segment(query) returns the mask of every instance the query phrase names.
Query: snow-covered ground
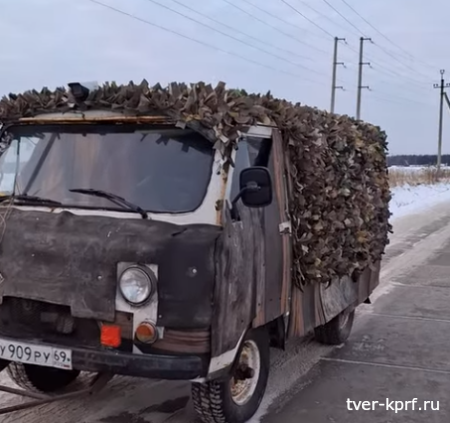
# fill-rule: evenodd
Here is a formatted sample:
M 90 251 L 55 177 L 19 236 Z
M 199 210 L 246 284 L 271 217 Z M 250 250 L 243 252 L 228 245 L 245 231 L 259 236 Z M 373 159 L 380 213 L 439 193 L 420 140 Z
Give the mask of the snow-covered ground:
M 390 205 L 390 209 L 392 213 L 392 220 L 411 214 L 419 213 L 440 203 L 449 202 L 450 204 L 450 183 L 441 183 L 434 185 L 424 185 L 412 186 L 408 185 L 392 188 L 392 199 Z
M 408 166 L 398 166 L 394 165 L 389 167 L 389 171 L 399 171 L 410 172 L 414 172 L 432 169 L 436 169 L 436 166 L 424 166 L 420 165 Z M 449 170 L 450 166 L 443 164 L 441 167 L 442 170 Z

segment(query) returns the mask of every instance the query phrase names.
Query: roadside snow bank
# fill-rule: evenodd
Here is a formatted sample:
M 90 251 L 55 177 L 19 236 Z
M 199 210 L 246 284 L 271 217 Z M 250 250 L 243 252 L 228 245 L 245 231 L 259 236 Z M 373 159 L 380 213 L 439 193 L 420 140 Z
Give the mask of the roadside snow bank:
M 390 205 L 390 210 L 392 214 L 391 220 L 407 215 L 422 212 L 440 203 L 447 202 L 450 204 L 450 183 L 441 183 L 434 185 L 423 185 L 413 186 L 407 185 L 391 188 L 392 198 Z

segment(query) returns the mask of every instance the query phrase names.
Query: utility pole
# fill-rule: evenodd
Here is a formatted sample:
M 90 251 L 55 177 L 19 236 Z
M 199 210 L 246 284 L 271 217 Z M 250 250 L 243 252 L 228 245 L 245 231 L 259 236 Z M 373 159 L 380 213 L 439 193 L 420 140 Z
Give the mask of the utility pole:
M 334 40 L 334 52 L 333 57 L 332 76 L 331 99 L 331 104 L 330 109 L 331 113 L 334 113 L 335 103 L 335 99 L 336 89 L 343 89 L 343 87 L 341 86 L 336 86 L 336 81 L 337 65 L 341 65 L 345 67 L 344 62 L 337 62 L 338 52 L 338 45 L 339 41 L 344 41 L 345 43 L 345 38 L 341 38 L 335 37 Z
M 369 65 L 370 67 L 370 62 L 363 62 L 363 53 L 364 41 L 372 41 L 371 38 L 360 37 L 359 64 L 358 80 L 357 93 L 357 102 L 356 119 L 358 120 L 360 119 L 361 107 L 361 93 L 362 89 L 369 89 L 369 86 L 363 86 L 362 83 L 362 76 L 363 66 L 365 65 Z
M 440 99 L 439 122 L 438 144 L 437 167 L 438 177 L 440 172 L 441 167 L 442 145 L 443 120 L 443 103 L 445 98 L 447 100 L 446 96 L 445 89 L 446 88 L 450 87 L 450 84 L 445 82 L 444 78 L 445 70 L 441 68 L 440 72 L 441 76 L 441 80 L 440 84 L 434 84 L 434 88 L 440 88 Z

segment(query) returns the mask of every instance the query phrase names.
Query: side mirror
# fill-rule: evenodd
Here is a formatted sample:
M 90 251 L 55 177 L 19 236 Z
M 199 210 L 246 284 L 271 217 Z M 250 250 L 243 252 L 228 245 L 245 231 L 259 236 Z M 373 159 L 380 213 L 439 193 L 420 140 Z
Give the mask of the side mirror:
M 240 176 L 240 197 L 244 205 L 251 208 L 266 207 L 272 203 L 272 185 L 271 176 L 267 168 L 255 166 L 253 167 L 247 168 L 241 171 Z

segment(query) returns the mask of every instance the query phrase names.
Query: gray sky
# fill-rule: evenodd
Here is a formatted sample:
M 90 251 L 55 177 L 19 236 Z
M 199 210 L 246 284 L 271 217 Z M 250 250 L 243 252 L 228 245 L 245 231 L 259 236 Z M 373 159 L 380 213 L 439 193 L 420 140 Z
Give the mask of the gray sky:
M 0 0 L 2 39 L 0 61 L 0 95 L 45 86 L 53 88 L 74 81 L 95 81 L 140 82 L 144 77 L 151 83 L 225 81 L 230 88 L 238 87 L 254 92 L 272 91 L 275 96 L 329 110 L 333 40 L 331 36 L 345 37 L 349 45 L 339 44 L 339 61 L 346 62 L 346 68 L 338 67 L 338 85 L 344 85 L 345 90 L 336 92 L 336 112 L 354 115 L 356 110 L 357 66 L 360 31 L 376 43 L 365 42 L 366 61 L 370 61 L 372 68 L 364 66 L 363 85 L 370 85 L 371 91 L 363 90 L 362 118 L 383 128 L 388 133 L 391 154 L 435 153 L 437 149 L 437 135 L 439 92 L 432 87 L 439 79 L 439 68 L 447 68 L 450 82 L 450 57 L 444 53 L 448 48 L 446 35 L 450 5 L 447 0 L 435 0 L 431 4 L 422 0 L 344 0 L 380 32 L 396 44 L 391 43 L 357 15 L 341 0 L 98 0 L 106 5 L 200 41 L 196 42 L 132 18 L 88 0 Z M 450 153 L 450 124 L 444 126 L 443 152 Z M 204 26 L 154 3 L 162 4 L 211 27 Z M 216 20 L 212 21 L 185 8 L 180 3 Z M 290 8 L 287 2 L 312 21 L 315 25 Z M 356 29 L 329 6 L 327 2 L 348 19 Z M 450 110 L 445 110 L 444 120 L 450 122 Z M 248 13 L 233 7 L 231 2 Z

